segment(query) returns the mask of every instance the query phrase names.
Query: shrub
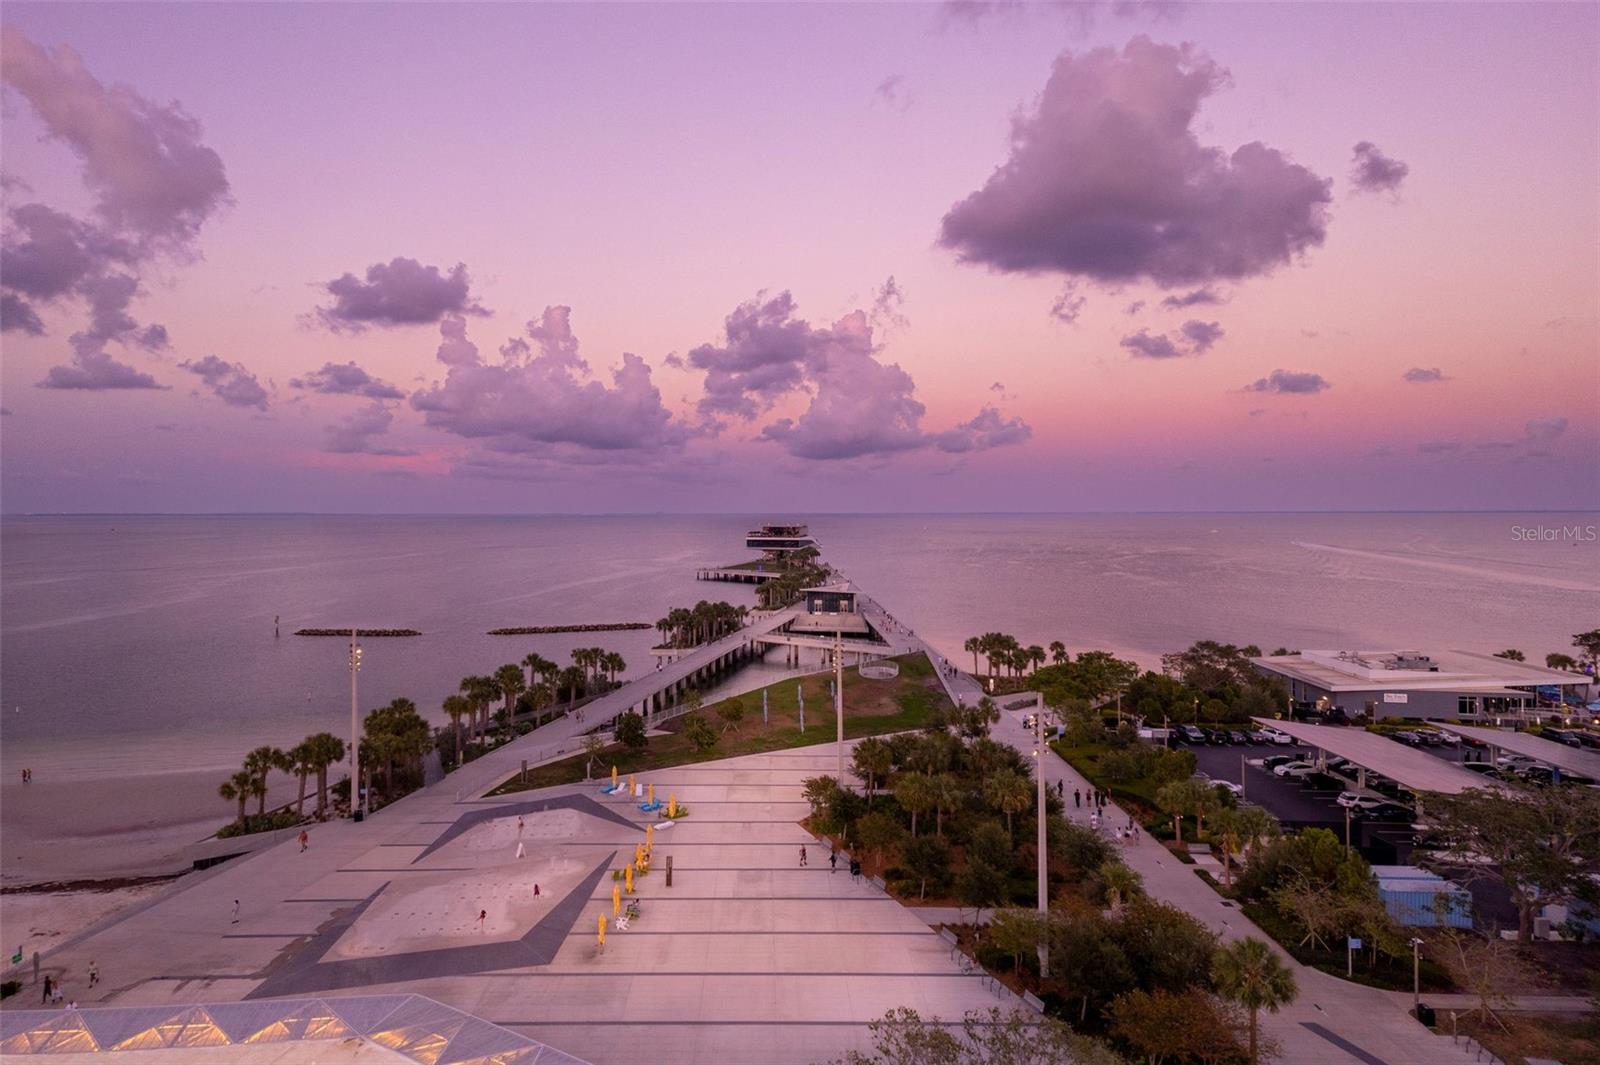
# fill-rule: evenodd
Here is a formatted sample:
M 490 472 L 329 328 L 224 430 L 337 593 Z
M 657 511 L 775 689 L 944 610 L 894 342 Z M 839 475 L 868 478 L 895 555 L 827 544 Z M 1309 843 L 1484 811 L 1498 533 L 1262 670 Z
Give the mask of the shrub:
M 629 710 L 618 717 L 615 729 L 616 739 L 625 746 L 635 750 L 644 748 L 648 742 L 644 720 L 636 711 Z

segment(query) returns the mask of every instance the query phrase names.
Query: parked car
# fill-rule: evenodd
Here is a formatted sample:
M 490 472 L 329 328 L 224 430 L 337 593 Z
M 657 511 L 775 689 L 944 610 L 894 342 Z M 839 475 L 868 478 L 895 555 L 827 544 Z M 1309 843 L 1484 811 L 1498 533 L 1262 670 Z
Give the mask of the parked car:
M 1313 763 L 1302 761 L 1291 761 L 1275 767 L 1272 771 L 1276 776 L 1292 779 L 1301 779 L 1318 771 Z
M 1444 745 L 1453 747 L 1459 746 L 1461 742 L 1461 738 L 1458 734 L 1451 732 L 1438 732 L 1440 740 Z
M 1179 738 L 1184 742 L 1192 744 L 1203 744 L 1207 742 L 1207 737 L 1201 729 L 1192 725 L 1180 725 L 1176 730 Z
M 1368 811 L 1385 805 L 1386 801 L 1380 797 L 1364 795 L 1356 792 L 1346 791 L 1339 795 L 1335 801 L 1340 806 L 1353 811 Z
M 1418 730 L 1416 734 L 1421 744 L 1425 746 L 1440 746 L 1442 743 L 1442 736 L 1438 731 L 1430 729 L 1425 730 Z
M 1587 731 L 1576 733 L 1582 746 L 1588 748 L 1600 748 L 1600 733 Z
M 1565 730 L 1546 728 L 1540 734 L 1542 738 L 1573 747 L 1583 746 L 1576 733 Z
M 1500 778 L 1504 775 L 1500 769 L 1486 762 L 1465 762 L 1460 764 L 1463 769 L 1486 776 Z
M 1270 726 L 1261 730 L 1271 743 L 1282 746 L 1291 745 L 1295 742 L 1292 736 L 1287 733 Z
M 1229 741 L 1227 732 L 1219 729 L 1209 728 L 1203 728 L 1202 731 L 1206 738 L 1207 742 L 1213 745 L 1227 745 Z
M 1281 755 L 1270 755 L 1262 760 L 1262 764 L 1263 768 L 1269 771 L 1275 770 L 1279 766 L 1292 762 L 1299 761 L 1299 759 L 1292 755 Z
M 1272 742 L 1269 737 L 1266 731 L 1260 729 L 1248 730 L 1251 742 L 1255 744 L 1266 744 Z
M 1231 781 L 1223 780 L 1213 780 L 1211 782 L 1214 786 L 1225 790 L 1231 795 L 1237 798 L 1242 796 L 1244 789 L 1242 785 Z
M 1390 738 L 1394 740 L 1410 746 L 1416 747 L 1420 746 L 1422 742 L 1418 732 L 1409 731 L 1397 731 L 1391 734 Z
M 1230 730 L 1228 734 L 1231 742 L 1238 745 L 1248 745 L 1251 741 L 1247 733 L 1242 730 Z
M 1352 810 L 1352 816 L 1378 822 L 1411 822 L 1414 818 L 1415 814 L 1413 809 L 1396 803 L 1386 802 L 1369 808 L 1358 810 Z

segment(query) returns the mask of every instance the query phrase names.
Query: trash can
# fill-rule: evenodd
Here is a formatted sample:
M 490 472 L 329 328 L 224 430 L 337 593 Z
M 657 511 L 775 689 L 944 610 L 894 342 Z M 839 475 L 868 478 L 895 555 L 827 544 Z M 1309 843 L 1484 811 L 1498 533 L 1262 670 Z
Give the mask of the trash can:
M 1426 1004 L 1419 1003 L 1416 1009 L 1416 1019 L 1425 1026 L 1433 1029 L 1436 1025 L 1436 1014 L 1434 1009 Z

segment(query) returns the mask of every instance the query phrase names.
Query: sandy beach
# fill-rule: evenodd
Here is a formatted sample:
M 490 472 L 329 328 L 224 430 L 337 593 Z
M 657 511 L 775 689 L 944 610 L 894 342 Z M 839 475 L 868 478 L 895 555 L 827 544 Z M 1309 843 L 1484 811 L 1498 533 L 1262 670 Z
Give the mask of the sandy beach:
M 164 881 L 102 890 L 44 891 L 9 891 L 0 895 L 0 939 L 7 961 L 13 951 L 20 948 L 26 960 L 36 951 L 43 953 L 105 917 L 165 890 L 171 882 Z

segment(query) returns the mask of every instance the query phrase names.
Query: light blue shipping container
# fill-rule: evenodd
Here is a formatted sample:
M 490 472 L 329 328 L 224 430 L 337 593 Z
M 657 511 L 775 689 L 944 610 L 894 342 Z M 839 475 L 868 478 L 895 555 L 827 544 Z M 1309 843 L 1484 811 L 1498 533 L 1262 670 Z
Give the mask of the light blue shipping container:
M 1471 896 L 1465 890 L 1450 882 L 1407 879 L 1395 881 L 1379 881 L 1378 891 L 1388 913 L 1400 924 L 1407 927 L 1440 927 L 1472 928 Z M 1443 920 L 1439 919 L 1442 898 Z

